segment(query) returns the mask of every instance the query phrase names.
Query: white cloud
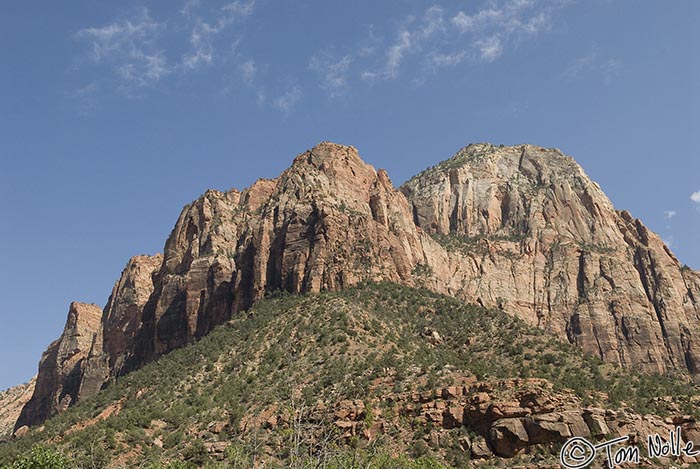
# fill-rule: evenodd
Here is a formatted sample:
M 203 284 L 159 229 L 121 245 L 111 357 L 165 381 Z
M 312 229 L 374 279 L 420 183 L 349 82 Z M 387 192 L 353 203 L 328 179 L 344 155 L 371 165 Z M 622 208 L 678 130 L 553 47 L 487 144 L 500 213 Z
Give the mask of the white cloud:
M 503 52 L 503 46 L 501 40 L 498 36 L 493 36 L 480 40 L 475 43 L 479 50 L 481 59 L 487 62 L 491 62 L 498 58 Z
M 462 11 L 460 11 L 450 19 L 452 23 L 460 32 L 464 33 L 470 31 L 474 31 L 478 29 L 482 29 L 499 20 L 503 17 L 503 13 L 501 10 L 491 9 L 484 9 L 470 16 Z
M 695 202 L 696 203 L 700 203 L 700 189 L 699 191 L 693 192 L 690 197 L 691 201 Z
M 411 33 L 407 31 L 401 31 L 398 40 L 389 49 L 387 53 L 387 58 L 386 69 L 384 74 L 386 77 L 393 78 L 396 76 L 398 69 L 405 55 L 410 49 L 412 45 Z
M 511 0 L 507 1 L 489 1 L 487 7 L 470 14 L 460 11 L 450 18 L 450 22 L 459 34 L 470 36 L 472 45 L 477 49 L 480 59 L 487 62 L 492 62 L 503 54 L 506 46 L 518 43 L 528 36 L 534 36 L 550 29 L 554 12 L 565 3 L 560 0 L 541 0 L 537 2 L 533 0 Z
M 250 0 L 246 2 L 238 1 L 225 5 L 222 9 L 223 11 L 232 15 L 234 19 L 237 19 L 249 16 L 253 13 L 256 1 L 254 0 Z
M 153 20 L 149 9 L 141 8 L 130 16 L 100 27 L 90 27 L 79 30 L 74 37 L 90 45 L 89 57 L 94 63 L 109 66 L 119 82 L 117 88 L 129 95 L 139 88 L 159 82 L 166 76 L 178 73 L 195 71 L 236 57 L 236 48 L 241 39 L 234 40 L 229 33 L 234 23 L 242 21 L 254 13 L 255 0 L 243 1 L 239 0 L 214 9 L 200 0 L 188 0 L 180 4 L 181 8 L 162 21 Z M 176 39 L 185 32 L 186 46 Z
M 336 97 L 346 93 L 348 86 L 348 80 L 347 75 L 349 67 L 352 61 L 352 57 L 348 54 L 338 60 L 334 58 L 328 53 L 314 55 L 309 62 L 309 68 L 317 73 L 321 76 L 321 87 L 330 93 L 330 97 Z
M 157 81 L 170 72 L 166 60 L 160 52 L 153 55 L 146 54 L 142 51 L 138 51 L 131 58 L 138 59 L 134 62 L 127 63 L 118 68 L 118 72 L 125 80 L 138 82 L 144 84 L 148 82 Z
M 222 28 L 214 27 L 198 18 L 197 23 L 191 33 L 190 37 L 191 51 L 184 56 L 182 60 L 182 65 L 187 69 L 193 70 L 202 65 L 210 64 L 213 59 L 213 50 L 212 37 L 218 34 Z
M 461 51 L 450 53 L 442 53 L 434 52 L 430 54 L 429 59 L 430 63 L 434 68 L 438 68 L 458 65 L 460 63 L 463 61 L 467 54 L 466 50 L 459 50 Z
M 407 57 L 423 51 L 428 42 L 436 36 L 444 34 L 446 30 L 445 26 L 444 11 L 440 6 L 432 6 L 426 10 L 419 22 L 412 17 L 407 17 L 404 21 L 404 26 L 400 28 L 393 43 L 387 47 L 385 54 L 385 62 L 379 70 L 363 72 L 361 76 L 364 80 L 385 79 L 393 79 L 397 77 L 400 67 Z
M 156 39 L 165 26 L 152 20 L 148 9 L 143 8 L 133 17 L 101 27 L 93 27 L 80 30 L 76 35 L 77 39 L 89 42 L 91 46 L 91 57 L 94 62 L 106 64 L 114 69 L 118 75 L 132 85 L 143 86 L 159 80 L 171 71 L 163 52 L 156 46 Z
M 183 16 L 190 17 L 192 12 L 195 8 L 199 7 L 200 3 L 200 0 L 187 0 L 180 11 L 180 12 Z
M 676 216 L 677 212 L 674 210 L 667 210 L 669 211 L 665 211 L 664 214 L 665 218 L 670 220 L 671 219 Z
M 144 9 L 132 18 L 120 22 L 116 22 L 99 28 L 95 27 L 87 28 L 78 31 L 77 37 L 91 42 L 92 48 L 93 59 L 97 61 L 103 60 L 114 53 L 127 52 L 131 49 L 137 46 L 137 41 L 149 42 L 162 26 L 152 20 L 148 9 Z
M 182 65 L 185 69 L 194 70 L 200 67 L 212 64 L 215 59 L 216 43 L 217 39 L 230 25 L 251 15 L 254 10 L 255 0 L 245 2 L 237 1 L 223 6 L 215 15 L 215 21 L 208 21 L 200 17 L 196 18 L 195 23 L 191 30 L 190 39 L 191 50 L 182 58 Z
M 248 59 L 238 65 L 238 69 L 241 76 L 245 84 L 250 86 L 254 83 L 257 72 L 257 67 L 253 59 Z
M 425 38 L 429 37 L 438 32 L 444 31 L 445 27 L 444 11 L 442 7 L 435 5 L 426 10 L 423 18 L 422 25 L 419 31 L 419 36 Z
M 277 109 L 281 111 L 286 115 L 290 113 L 297 104 L 301 101 L 302 95 L 302 89 L 298 86 L 293 86 L 286 91 L 273 102 L 273 106 Z
M 429 7 L 420 18 L 406 17 L 397 30 L 394 41 L 385 46 L 384 61 L 381 65 L 366 70 L 360 75 L 364 80 L 393 79 L 398 78 L 401 67 L 412 57 L 418 57 L 422 63 L 427 64 L 428 70 L 434 72 L 441 67 L 454 66 L 468 59 L 492 62 L 526 39 L 540 34 L 551 29 L 555 12 L 570 0 L 489 0 L 483 8 L 474 11 L 460 10 L 447 13 L 442 6 Z M 614 66 L 610 64 L 611 74 Z

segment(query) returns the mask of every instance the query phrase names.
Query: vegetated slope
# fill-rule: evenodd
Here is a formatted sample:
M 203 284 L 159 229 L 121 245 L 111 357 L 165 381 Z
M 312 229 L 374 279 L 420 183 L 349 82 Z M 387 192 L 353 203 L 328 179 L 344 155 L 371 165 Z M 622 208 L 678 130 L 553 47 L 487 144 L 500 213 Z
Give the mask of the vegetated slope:
M 503 312 L 468 305 L 453 298 L 390 283 L 366 284 L 341 291 L 296 296 L 281 294 L 268 297 L 205 336 L 199 342 L 174 351 L 136 371 L 114 380 L 108 388 L 0 447 L 0 464 L 7 464 L 40 443 L 64 453 L 75 467 L 132 467 L 147 461 L 156 465 L 177 462 L 192 466 L 247 467 L 264 461 L 268 467 L 302 467 L 312 463 L 322 467 L 357 467 L 372 461 L 379 467 L 388 460 L 397 467 L 437 467 L 437 462 L 460 467 L 472 458 L 499 461 L 552 461 L 559 444 L 576 433 L 591 436 L 667 429 L 673 421 L 638 415 L 652 411 L 663 416 L 692 412 L 698 388 L 682 375 L 675 377 L 637 374 L 600 361 Z M 698 436 L 689 417 L 681 420 L 686 437 Z M 419 462 L 389 458 L 404 453 Z

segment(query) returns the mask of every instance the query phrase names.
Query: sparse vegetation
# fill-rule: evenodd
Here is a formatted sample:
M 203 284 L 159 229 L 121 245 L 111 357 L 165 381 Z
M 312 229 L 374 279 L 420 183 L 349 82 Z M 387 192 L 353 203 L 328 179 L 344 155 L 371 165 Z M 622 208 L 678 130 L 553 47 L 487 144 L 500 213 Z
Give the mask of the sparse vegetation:
M 431 236 L 447 250 L 451 252 L 460 252 L 464 254 L 470 253 L 485 254 L 488 252 L 488 247 L 487 242 L 495 242 L 493 243 L 508 242 L 519 243 L 526 239 L 527 235 L 518 233 L 499 235 L 501 234 L 469 236 L 457 233 L 443 234 L 436 233 Z M 498 253 L 509 258 L 518 256 L 511 251 L 499 250 Z
M 117 459 L 126 466 L 159 467 L 247 467 L 263 458 L 280 467 L 346 467 L 439 468 L 466 464 L 464 454 L 458 449 L 440 452 L 424 438 L 427 430 L 380 399 L 386 393 L 425 390 L 448 385 L 456 374 L 474 376 L 486 380 L 518 376 L 546 378 L 558 389 L 572 389 L 584 402 L 600 401 L 611 408 L 625 403 L 640 412 L 665 415 L 667 402 L 659 396 L 672 396 L 685 413 L 693 414 L 697 386 L 685 375 L 668 376 L 644 375 L 606 364 L 501 311 L 483 309 L 452 298 L 389 283 L 367 284 L 338 292 L 298 296 L 274 293 L 194 344 L 172 352 L 141 369 L 116 380 L 108 388 L 48 421 L 42 430 L 33 430 L 23 437 L 0 445 L 0 467 L 103 467 Z M 363 429 L 369 432 L 379 415 L 391 415 L 396 423 L 370 444 L 366 439 L 344 438 L 322 413 L 310 420 L 294 419 L 299 415 L 309 415 L 320 401 L 327 406 L 345 399 L 361 399 L 369 403 L 359 418 Z M 266 423 L 271 415 L 282 415 L 290 424 L 276 426 Z M 28 465 L 28 461 L 57 461 L 55 466 Z M 396 452 L 410 454 L 412 460 L 387 456 Z M 222 448 L 216 460 L 209 449 L 218 444 Z M 447 440 L 456 442 L 462 428 Z M 100 418 L 107 408 L 113 410 L 106 419 Z M 212 426 L 218 422 L 225 428 L 214 431 Z
M 584 252 L 592 252 L 600 254 L 610 254 L 615 252 L 614 248 L 597 244 L 585 243 L 580 243 L 579 246 L 580 250 Z

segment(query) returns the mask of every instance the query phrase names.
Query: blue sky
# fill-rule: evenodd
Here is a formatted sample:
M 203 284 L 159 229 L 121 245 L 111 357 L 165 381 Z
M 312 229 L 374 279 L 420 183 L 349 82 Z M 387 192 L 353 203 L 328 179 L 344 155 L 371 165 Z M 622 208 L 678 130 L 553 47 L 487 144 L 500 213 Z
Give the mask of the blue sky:
M 324 139 L 354 145 L 369 164 L 387 169 L 396 185 L 472 142 L 527 143 L 559 148 L 576 159 L 619 208 L 627 209 L 666 239 L 682 262 L 700 269 L 700 73 L 699 2 L 630 0 L 294 1 L 12 1 L 0 5 L 0 193 L 3 201 L 0 282 L 0 389 L 22 382 L 35 374 L 40 353 L 61 333 L 70 300 L 103 304 L 130 255 L 159 252 L 182 207 L 207 189 L 243 188 L 259 177 L 274 177 L 291 163 L 294 156 Z

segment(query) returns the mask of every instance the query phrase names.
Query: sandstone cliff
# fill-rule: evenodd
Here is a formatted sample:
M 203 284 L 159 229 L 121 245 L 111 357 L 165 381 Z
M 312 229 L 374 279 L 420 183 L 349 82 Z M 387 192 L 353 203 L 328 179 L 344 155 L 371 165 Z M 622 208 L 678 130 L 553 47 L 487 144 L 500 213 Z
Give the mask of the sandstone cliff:
M 446 292 L 487 305 L 501 308 L 574 343 L 608 361 L 655 372 L 681 368 L 697 374 L 700 345 L 696 332 L 700 310 L 697 273 L 683 268 L 661 239 L 628 213 L 615 210 L 598 185 L 591 181 L 575 161 L 556 150 L 527 145 L 501 148 L 486 144 L 468 146 L 452 158 L 408 181 L 401 189 L 410 201 L 415 223 L 443 243 L 449 253 L 433 265 L 440 282 L 445 282 Z
M 67 320 L 61 337 L 52 343 L 42 355 L 33 395 L 30 401 L 24 407 L 14 428 L 19 428 L 25 425 L 31 426 L 42 422 L 47 418 L 65 409 L 82 398 L 97 393 L 104 382 L 105 377 L 94 373 L 89 363 L 102 355 L 102 332 L 101 323 L 102 311 L 97 305 L 73 302 L 70 306 Z
M 389 280 L 411 286 L 422 286 L 487 306 L 499 307 L 610 361 L 655 372 L 678 368 L 698 373 L 700 346 L 695 336 L 699 317 L 700 275 L 682 267 L 661 240 L 626 212 L 619 212 L 573 160 L 557 151 L 527 145 L 499 148 L 487 144 L 467 146 L 454 157 L 413 178 L 397 191 L 385 172 L 362 162 L 355 148 L 323 142 L 300 156 L 276 179 L 260 180 L 244 191 L 209 191 L 184 208 L 160 255 L 133 257 L 115 286 L 100 321 L 94 318 L 80 326 L 70 318 L 62 337 L 42 357 L 36 391 L 16 425 L 35 424 L 84 396 L 96 393 L 108 379 L 130 371 L 175 348 L 194 341 L 272 291 L 305 292 L 340 289 L 365 280 Z
M 23 408 L 30 399 L 33 393 L 36 381 L 36 377 L 34 377 L 28 382 L 0 392 L 0 441 L 13 430 L 15 424 Z

